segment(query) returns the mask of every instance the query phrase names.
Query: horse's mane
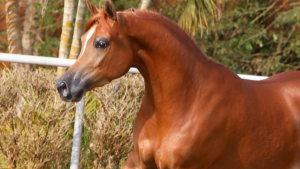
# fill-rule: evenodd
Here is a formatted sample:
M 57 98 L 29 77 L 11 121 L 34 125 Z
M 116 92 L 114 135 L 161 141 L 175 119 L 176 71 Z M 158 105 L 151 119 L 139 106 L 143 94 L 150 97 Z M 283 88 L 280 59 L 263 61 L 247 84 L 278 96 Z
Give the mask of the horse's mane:
M 130 13 L 134 16 L 141 19 L 145 19 L 154 20 L 162 24 L 168 28 L 170 30 L 176 31 L 177 32 L 182 35 L 187 37 L 186 40 L 191 40 L 194 45 L 198 46 L 197 42 L 184 30 L 180 27 L 179 28 L 178 24 L 172 21 L 166 17 L 156 12 L 148 10 L 140 10 L 133 8 L 131 8 L 121 12 L 122 13 Z M 89 30 L 95 23 L 99 24 L 99 22 L 105 20 L 100 12 L 99 14 L 94 15 L 87 21 L 85 29 L 85 32 Z M 106 28 L 108 32 L 112 32 L 112 28 L 109 26 L 108 28 L 106 25 Z
M 148 10 L 140 10 L 133 8 L 131 8 L 122 12 L 129 12 L 134 16 L 141 19 L 145 19 L 154 20 L 158 22 L 159 23 L 163 24 L 165 26 L 170 30 L 176 31 L 177 33 L 182 34 L 182 35 L 187 37 L 186 40 L 190 40 L 192 43 L 198 47 L 198 45 L 196 41 L 183 29 L 176 23 L 163 15 L 160 14 L 156 12 Z

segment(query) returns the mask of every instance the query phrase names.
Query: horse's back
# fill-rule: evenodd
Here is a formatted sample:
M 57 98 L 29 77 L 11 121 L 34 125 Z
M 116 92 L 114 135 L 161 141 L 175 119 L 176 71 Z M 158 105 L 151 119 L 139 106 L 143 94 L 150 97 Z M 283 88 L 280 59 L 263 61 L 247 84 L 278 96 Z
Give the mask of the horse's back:
M 300 117 L 300 71 L 289 71 L 291 72 L 286 72 L 278 74 L 264 80 L 260 81 L 245 81 L 248 85 L 250 90 L 249 95 L 255 95 L 256 100 L 264 105 L 264 107 L 268 108 L 267 104 L 269 103 L 275 109 L 283 108 L 286 112 L 292 112 L 297 113 Z
M 300 71 L 289 71 L 291 72 L 286 72 L 275 75 L 268 78 L 264 80 L 259 81 L 255 81 L 245 80 L 246 83 L 248 87 L 250 95 L 256 95 L 258 100 L 261 100 L 258 98 L 263 98 L 265 97 L 269 99 L 271 99 L 273 104 L 277 102 L 280 102 L 276 104 L 279 104 L 279 106 L 281 102 L 283 104 L 288 104 L 288 107 L 291 107 L 292 104 L 298 105 L 299 109 L 300 109 Z M 268 100 L 264 100 L 264 102 L 268 102 Z M 300 114 L 300 110 L 297 110 Z M 276 107 L 276 105 L 273 106 Z
M 286 166 L 295 165 L 300 161 L 299 152 L 300 154 L 300 71 L 292 71 L 275 75 L 265 80 L 259 81 L 253 81 L 245 80 L 246 85 L 248 90 L 246 95 L 248 103 L 247 109 L 247 113 L 249 117 L 244 123 L 246 128 L 251 126 L 258 129 L 251 134 L 247 134 L 247 142 L 256 142 L 260 144 L 261 148 L 265 149 L 267 153 L 272 152 L 272 160 L 276 160 L 272 163 L 279 168 L 289 168 Z M 257 157 L 263 155 L 261 158 L 266 156 L 261 149 L 257 149 L 253 148 L 251 153 Z M 249 158 L 249 153 L 245 157 Z M 271 164 L 266 163 L 268 167 Z M 241 148 L 243 152 L 245 148 Z M 273 141 L 268 142 L 269 139 Z
M 290 72 L 285 72 L 277 74 L 268 78 L 264 80 L 258 81 L 251 81 L 254 83 L 263 84 L 286 83 L 298 83 L 299 85 L 299 89 L 300 87 L 300 71 L 288 71 Z

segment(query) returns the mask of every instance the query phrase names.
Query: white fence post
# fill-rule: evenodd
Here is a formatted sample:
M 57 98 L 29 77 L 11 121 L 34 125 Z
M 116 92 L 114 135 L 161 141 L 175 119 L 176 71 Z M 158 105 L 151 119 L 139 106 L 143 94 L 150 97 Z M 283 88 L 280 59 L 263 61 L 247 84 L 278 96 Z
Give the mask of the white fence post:
M 81 100 L 81 101 L 76 104 L 76 111 L 74 127 L 73 136 L 73 141 L 71 159 L 71 164 L 70 169 L 77 169 L 79 168 L 80 158 L 81 140 L 82 136 L 83 120 L 84 116 L 85 100 L 85 95 Z

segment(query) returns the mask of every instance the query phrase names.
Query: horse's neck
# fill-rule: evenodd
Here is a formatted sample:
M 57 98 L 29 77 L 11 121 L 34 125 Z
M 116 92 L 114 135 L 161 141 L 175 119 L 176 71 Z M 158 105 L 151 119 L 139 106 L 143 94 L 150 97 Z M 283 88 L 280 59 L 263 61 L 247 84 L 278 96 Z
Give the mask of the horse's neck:
M 139 43 L 141 47 L 137 52 L 137 56 L 133 65 L 137 67 L 145 79 L 146 92 L 145 93 L 148 101 L 152 103 L 156 110 L 160 111 L 164 111 L 164 114 L 167 115 L 163 108 L 169 108 L 170 112 L 177 113 L 177 111 L 183 112 L 184 111 L 179 109 L 187 109 L 189 104 L 187 103 L 192 101 L 194 97 L 201 87 L 208 75 L 209 76 L 208 72 L 212 62 L 208 60 L 189 36 L 183 31 L 178 28 L 172 29 L 160 25 L 154 21 L 147 21 L 140 19 L 133 23 L 143 22 L 145 23 L 136 24 L 132 30 L 131 36 Z

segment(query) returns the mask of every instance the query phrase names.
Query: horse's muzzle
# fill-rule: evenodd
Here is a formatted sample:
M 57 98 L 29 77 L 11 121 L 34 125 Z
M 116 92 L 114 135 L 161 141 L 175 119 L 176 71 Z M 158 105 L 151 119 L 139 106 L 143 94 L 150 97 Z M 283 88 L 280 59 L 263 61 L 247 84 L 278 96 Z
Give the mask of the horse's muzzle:
M 62 100 L 69 102 L 77 102 L 81 100 L 85 92 L 84 88 L 80 85 L 79 84 L 77 81 L 73 82 L 70 80 L 66 80 L 62 78 L 61 78 L 57 80 L 56 85 L 58 91 Z
M 64 98 L 68 99 L 69 98 L 70 100 L 71 97 L 69 89 L 65 81 L 64 81 L 59 84 L 57 84 L 57 89 L 61 96 Z

